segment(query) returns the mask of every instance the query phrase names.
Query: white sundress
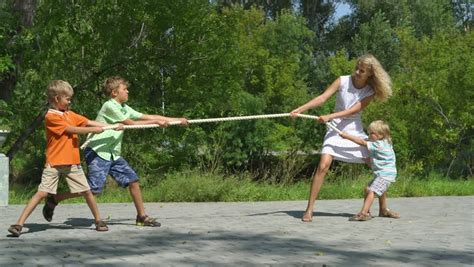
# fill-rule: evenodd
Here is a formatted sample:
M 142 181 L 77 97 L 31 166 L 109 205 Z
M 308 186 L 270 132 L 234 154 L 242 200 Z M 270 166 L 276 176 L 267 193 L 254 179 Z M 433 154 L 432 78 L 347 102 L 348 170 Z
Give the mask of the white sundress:
M 367 147 L 361 146 L 349 140 L 343 138 L 332 129 L 328 128 L 325 136 L 322 150 L 322 154 L 328 154 L 332 155 L 334 159 L 341 161 L 355 163 L 364 163 L 363 159 L 368 157 L 369 155 Z M 360 89 L 355 88 L 350 75 L 346 76 L 341 76 L 340 79 L 341 84 L 336 94 L 336 98 L 335 113 L 349 108 L 366 97 L 373 95 L 374 91 L 371 86 L 368 85 Z M 363 129 L 361 118 L 361 111 L 348 117 L 335 119 L 329 122 L 340 130 L 352 135 L 365 139 L 367 139 L 367 136 Z

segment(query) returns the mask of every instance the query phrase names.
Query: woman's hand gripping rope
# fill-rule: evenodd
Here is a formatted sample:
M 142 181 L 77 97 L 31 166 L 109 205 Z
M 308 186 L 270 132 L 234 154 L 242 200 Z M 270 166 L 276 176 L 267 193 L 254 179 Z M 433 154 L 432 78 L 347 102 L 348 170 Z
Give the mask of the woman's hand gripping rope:
M 291 115 L 289 116 L 294 117 L 299 117 L 303 118 L 312 119 L 316 120 L 320 122 L 324 122 L 326 125 L 328 127 L 335 131 L 339 134 L 340 134 L 344 133 L 338 129 L 333 125 L 329 122 L 324 120 L 325 119 L 321 120 L 322 118 L 318 116 L 302 114 L 293 112 L 289 114 Z

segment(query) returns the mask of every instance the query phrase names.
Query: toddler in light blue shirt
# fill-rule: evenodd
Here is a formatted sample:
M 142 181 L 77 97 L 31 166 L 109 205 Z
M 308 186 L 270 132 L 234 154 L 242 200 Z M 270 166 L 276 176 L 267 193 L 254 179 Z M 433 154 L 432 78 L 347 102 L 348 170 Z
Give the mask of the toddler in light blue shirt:
M 372 219 L 370 212 L 370 208 L 372 204 L 376 194 L 380 197 L 385 197 L 385 194 L 391 183 L 395 181 L 397 173 L 396 166 L 396 157 L 392 145 L 390 130 L 388 124 L 380 120 L 371 123 L 368 128 L 369 140 L 364 140 L 361 138 L 353 136 L 343 132 L 340 136 L 368 148 L 370 157 L 370 165 L 374 173 L 374 178 L 369 184 L 365 190 L 365 197 L 363 206 L 360 212 L 349 219 L 352 221 L 366 221 Z M 387 209 L 386 211 L 381 210 L 382 217 L 400 218 L 399 214 L 396 213 Z

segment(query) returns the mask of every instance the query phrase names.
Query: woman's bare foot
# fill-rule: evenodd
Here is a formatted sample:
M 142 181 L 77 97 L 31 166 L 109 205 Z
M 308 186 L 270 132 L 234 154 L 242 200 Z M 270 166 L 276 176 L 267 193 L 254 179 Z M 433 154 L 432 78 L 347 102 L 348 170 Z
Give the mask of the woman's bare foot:
M 303 222 L 312 222 L 312 214 L 313 216 L 312 212 L 310 212 L 306 211 L 303 216 L 302 219 Z

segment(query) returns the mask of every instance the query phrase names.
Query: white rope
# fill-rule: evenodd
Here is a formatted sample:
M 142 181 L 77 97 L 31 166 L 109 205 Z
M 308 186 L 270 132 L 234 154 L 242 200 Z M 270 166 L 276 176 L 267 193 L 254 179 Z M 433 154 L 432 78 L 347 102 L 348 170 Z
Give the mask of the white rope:
M 196 119 L 192 120 L 188 120 L 188 124 L 206 123 L 211 122 L 217 122 L 234 121 L 245 120 L 262 119 L 284 117 L 288 117 L 292 114 L 288 113 L 280 113 L 278 114 L 257 115 L 245 116 L 228 117 L 220 118 Z M 145 124 L 143 125 L 124 125 L 123 129 L 135 129 L 156 128 L 161 126 L 157 124 Z M 318 116 L 302 114 L 296 114 L 296 116 L 302 118 L 318 120 L 319 118 Z M 83 150 L 90 142 L 93 134 L 89 134 L 86 140 L 81 147 Z M 330 123 L 326 122 L 326 126 L 336 131 L 338 134 L 343 133 Z M 171 125 L 177 125 L 181 124 L 181 120 L 172 121 L 167 124 Z M 104 131 L 107 130 L 116 129 L 117 127 L 116 125 L 112 126 L 103 127 Z
M 318 116 L 302 114 L 297 114 L 298 117 L 312 119 L 318 120 L 319 118 Z M 342 132 L 329 122 L 325 122 L 326 126 L 332 129 L 338 133 L 338 134 L 342 134 Z
M 188 123 L 192 124 L 195 123 L 219 122 L 229 121 L 248 120 L 259 119 L 274 118 L 283 117 L 287 117 L 291 114 L 289 113 L 282 113 L 278 114 L 272 114 L 262 115 L 242 116 L 231 117 L 219 118 L 199 119 L 192 120 L 188 120 Z M 171 122 L 174 123 L 176 122 Z

